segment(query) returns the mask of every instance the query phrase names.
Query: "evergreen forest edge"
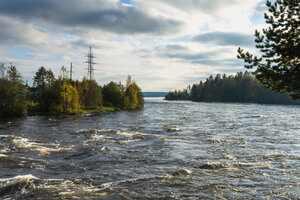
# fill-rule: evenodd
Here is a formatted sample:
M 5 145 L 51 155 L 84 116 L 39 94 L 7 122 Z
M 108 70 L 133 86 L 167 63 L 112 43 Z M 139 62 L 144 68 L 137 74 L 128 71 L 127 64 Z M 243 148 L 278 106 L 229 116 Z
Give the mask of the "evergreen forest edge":
M 197 102 L 226 102 L 249 103 L 276 104 L 287 104 L 300 105 L 300 100 L 294 100 L 290 97 L 288 93 L 279 93 L 275 92 L 270 89 L 265 87 L 262 83 L 258 81 L 252 73 L 247 71 L 245 72 L 239 72 L 234 75 L 226 76 L 225 73 L 222 77 L 219 73 L 214 78 L 211 74 L 205 81 L 204 80 L 187 87 L 187 89 L 171 91 L 165 96 L 165 100 L 189 100 Z

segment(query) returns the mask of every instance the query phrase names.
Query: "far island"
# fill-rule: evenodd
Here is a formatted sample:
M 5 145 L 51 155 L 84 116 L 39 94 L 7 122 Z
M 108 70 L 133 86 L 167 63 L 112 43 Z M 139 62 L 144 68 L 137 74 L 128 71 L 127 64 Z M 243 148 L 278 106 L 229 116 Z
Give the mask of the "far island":
M 239 72 L 235 75 L 226 76 L 225 74 L 222 76 L 219 74 L 214 77 L 212 75 L 204 81 L 200 81 L 200 83 L 196 83 L 186 89 L 177 91 L 171 91 L 165 96 L 165 100 L 189 100 L 199 102 L 229 102 L 252 103 L 275 104 L 287 104 L 300 105 L 300 101 L 293 100 L 287 93 L 277 93 L 267 88 L 257 80 L 251 73 L 246 71 L 247 72 Z

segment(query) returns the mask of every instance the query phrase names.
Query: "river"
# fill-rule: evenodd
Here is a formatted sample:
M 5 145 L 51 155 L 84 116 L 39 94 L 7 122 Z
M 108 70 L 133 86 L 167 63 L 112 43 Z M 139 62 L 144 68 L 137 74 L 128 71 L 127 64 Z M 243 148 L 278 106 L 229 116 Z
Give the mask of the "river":
M 66 117 L 44 116 L 31 116 L 24 118 L 0 120 L 0 199 L 300 199 L 300 106 L 218 103 L 199 103 L 184 101 L 164 101 L 160 98 L 146 98 L 145 109 L 131 112 L 124 111 L 103 113 L 96 115 L 70 116 Z

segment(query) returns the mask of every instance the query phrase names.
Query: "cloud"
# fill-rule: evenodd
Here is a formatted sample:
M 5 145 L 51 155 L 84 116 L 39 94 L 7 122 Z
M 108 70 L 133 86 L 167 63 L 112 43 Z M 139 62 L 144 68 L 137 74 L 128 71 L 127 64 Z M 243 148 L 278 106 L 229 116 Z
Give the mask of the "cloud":
M 204 43 L 202 44 L 211 44 L 223 46 L 253 46 L 254 44 L 254 37 L 251 35 L 237 33 L 225 32 L 210 32 L 208 33 L 200 34 L 192 38 L 192 41 Z
M 233 5 L 239 1 L 235 0 L 213 0 L 215 1 L 209 0 L 165 0 L 155 0 L 157 1 L 166 3 L 171 5 L 177 8 L 184 10 L 189 10 L 187 11 L 194 10 L 200 10 L 203 12 L 210 14 L 212 14 L 218 11 L 219 9 Z
M 59 35 L 52 34 L 46 31 L 31 23 L 25 23 L 21 21 L 7 16 L 2 16 L 0 13 L 0 47 L 2 46 L 7 49 L 12 48 L 26 48 L 25 54 L 28 54 L 22 56 L 27 56 L 31 58 L 39 58 L 37 57 L 44 58 L 49 57 L 53 54 L 62 53 L 68 54 L 63 48 L 67 47 L 66 43 L 68 43 L 68 39 L 57 36 Z M 33 54 L 40 54 L 42 53 L 49 56 L 36 56 Z M 28 53 L 33 51 L 37 51 L 32 54 Z
M 158 46 L 157 49 L 160 49 L 166 51 L 184 51 L 188 50 L 188 47 L 184 46 L 186 45 L 178 44 L 169 44 L 162 46 Z
M 209 49 L 209 48 L 198 47 L 192 43 L 183 43 L 179 44 L 169 43 L 171 44 L 159 45 L 154 47 L 146 48 L 141 48 L 138 52 L 137 50 L 137 55 L 141 56 L 142 57 L 148 57 L 150 56 L 155 57 L 175 59 L 190 63 L 199 64 L 204 64 L 211 65 L 209 63 L 221 58 L 222 59 L 226 58 L 227 54 L 231 55 L 232 49 L 233 48 L 228 48 L 224 47 L 220 48 L 213 48 Z
M 236 59 L 204 59 L 200 60 L 196 60 L 191 62 L 195 64 L 200 64 L 208 66 L 223 67 L 230 66 L 234 67 L 239 66 L 239 67 L 243 65 L 244 64 L 240 61 Z
M 40 30 L 39 30 L 31 24 L 26 24 L 22 23 L 19 21 L 6 17 L 0 16 L 0 40 L 2 44 L 15 45 L 15 44 L 24 45 L 33 45 L 42 44 L 48 39 L 47 34 Z
M 207 59 L 212 57 L 212 55 L 215 55 L 214 52 L 211 52 L 207 53 L 183 53 L 179 54 L 175 53 L 164 53 L 159 55 L 170 58 L 174 58 L 181 59 L 186 61 L 195 60 L 203 59 Z
M 52 26 L 61 30 L 75 30 L 80 29 L 80 32 L 87 28 L 89 29 L 100 30 L 120 34 L 141 34 L 146 33 L 148 34 L 159 35 L 171 33 L 179 31 L 183 24 L 180 21 L 169 18 L 159 17 L 153 17 L 133 6 L 123 6 L 119 1 L 91 0 L 50 0 L 37 0 L 11 0 L 9 1 L 0 1 L 0 14 L 5 15 L 41 25 L 45 25 Z M 87 32 L 91 30 L 86 30 Z
M 49 54 L 41 53 L 27 53 L 26 56 L 32 59 L 38 60 L 36 59 L 42 59 L 49 58 Z
M 171 88 L 185 88 L 188 83 L 205 78 L 211 74 L 239 71 L 243 67 L 236 58 L 236 45 L 249 47 L 253 39 L 252 35 L 257 26 L 261 13 L 260 0 L 154 0 L 148 1 L 140 0 L 0 0 L 0 61 L 7 63 L 12 62 L 16 64 L 26 79 L 30 80 L 40 65 L 50 68 L 58 75 L 61 66 L 70 66 L 70 62 L 73 62 L 74 79 L 81 79 L 86 73 L 85 55 L 91 45 L 95 54 L 97 64 L 95 73 L 96 79 L 101 85 L 106 84 L 111 80 L 124 82 L 128 74 L 132 75 L 144 91 L 167 91 Z

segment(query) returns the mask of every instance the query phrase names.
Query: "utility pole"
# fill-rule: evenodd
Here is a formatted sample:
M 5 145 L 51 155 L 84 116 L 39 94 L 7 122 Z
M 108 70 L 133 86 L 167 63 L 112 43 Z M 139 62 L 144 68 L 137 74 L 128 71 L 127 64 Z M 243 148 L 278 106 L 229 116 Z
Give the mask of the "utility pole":
M 70 69 L 70 80 L 72 80 L 73 68 L 72 64 L 71 62 Z
M 98 63 L 96 63 L 94 62 L 94 58 L 95 58 L 94 54 L 93 54 L 91 46 L 90 47 L 89 52 L 87 56 L 84 57 L 87 57 L 87 61 L 83 62 L 88 64 L 88 69 L 87 67 L 88 71 L 88 79 L 91 80 L 89 81 L 94 80 L 94 65 Z

